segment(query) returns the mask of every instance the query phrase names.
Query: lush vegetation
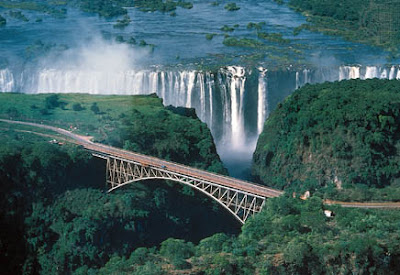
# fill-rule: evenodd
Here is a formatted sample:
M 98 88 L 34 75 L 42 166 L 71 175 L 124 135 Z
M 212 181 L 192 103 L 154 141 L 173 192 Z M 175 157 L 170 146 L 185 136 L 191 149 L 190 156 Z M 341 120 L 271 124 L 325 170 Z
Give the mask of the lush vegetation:
M 52 15 L 52 16 L 59 17 L 64 17 L 67 11 L 65 8 L 65 6 L 67 2 L 65 1 L 52 1 L 50 0 L 37 2 L 39 1 L 17 1 L 5 0 L 1 0 L 0 3 L 0 7 L 1 7 L 9 9 L 17 9 L 37 11 Z
M 254 174 L 265 183 L 279 188 L 300 191 L 310 190 L 324 192 L 328 197 L 337 196 L 352 199 L 347 194 L 352 194 L 356 200 L 375 199 L 400 199 L 398 190 L 400 175 L 400 156 L 399 152 L 400 140 L 400 93 L 400 82 L 395 81 L 373 79 L 375 80 L 354 80 L 305 86 L 292 94 L 271 114 L 259 139 L 254 158 Z M 365 191 L 366 187 L 382 188 L 388 186 L 392 188 L 372 194 Z M 346 191 L 350 187 L 357 188 L 358 192 Z
M 220 29 L 221 31 L 226 32 L 232 32 L 236 29 L 234 27 L 230 27 L 227 25 L 225 25 L 221 28 Z
M 209 33 L 205 35 L 205 36 L 207 40 L 211 40 L 215 37 L 214 36 L 218 35 L 214 33 Z
M 256 29 L 258 31 L 262 29 L 266 24 L 267 23 L 263 21 L 263 22 L 256 23 L 254 22 L 249 22 L 247 26 L 247 29 Z
M 150 11 L 155 12 L 153 11 L 168 12 L 172 12 L 176 10 L 178 6 L 179 7 L 187 9 L 191 9 L 194 5 L 190 2 L 186 2 L 182 0 L 175 1 L 171 0 L 164 1 L 162 0 L 135 0 L 135 6 L 139 8 L 143 11 Z
M 221 217 L 227 214 L 201 196 L 195 196 L 192 190 L 169 183 L 157 182 L 139 183 L 110 194 L 104 193 L 104 164 L 76 146 L 63 144 L 60 136 L 54 137 L 62 143 L 50 143 L 53 138 L 50 132 L 35 133 L 38 129 L 0 123 L 0 210 L 0 258 L 2 274 L 142 274 L 310 274 L 355 273 L 398 274 L 400 270 L 400 215 L 398 211 L 348 209 L 323 205 L 321 199 L 315 196 L 306 201 L 285 196 L 267 201 L 263 212 L 249 220 L 237 238 L 221 233 L 206 238 L 214 233 L 235 228 L 235 220 L 222 221 Z M 318 169 L 323 163 L 322 153 L 345 188 L 347 178 L 343 176 L 346 168 L 357 171 L 365 166 L 360 164 L 361 157 L 374 162 L 374 166 L 362 171 L 375 171 L 367 184 L 379 186 L 392 183 L 377 181 L 377 168 L 385 165 L 389 171 L 396 169 L 396 156 L 388 154 L 386 163 L 378 154 L 386 154 L 399 132 L 400 102 L 398 81 L 346 81 L 331 84 L 309 85 L 296 92 L 278 107 L 267 122 L 256 153 L 268 134 L 268 139 L 288 165 L 287 171 L 296 166 L 300 151 L 314 162 Z M 193 110 L 162 106 L 161 100 L 154 96 L 25 95 L 17 94 L 0 94 L 0 115 L 4 118 L 40 121 L 70 129 L 77 132 L 93 134 L 98 141 L 224 173 L 209 132 L 198 120 Z M 308 166 L 302 183 L 308 188 L 317 181 L 312 178 L 314 166 Z M 325 217 L 324 210 L 334 211 L 335 217 Z M 329 184 L 331 176 L 316 178 Z M 341 149 L 340 144 L 354 147 Z M 350 159 L 352 153 L 356 158 Z
M 5 18 L 0 15 L 0 27 L 3 26 L 5 26 L 7 21 L 6 20 Z
M 133 150 L 202 168 L 207 168 L 213 171 L 226 173 L 216 153 L 211 134 L 204 123 L 199 122 L 193 109 L 189 110 L 171 107 L 164 109 L 161 99 L 155 96 L 100 96 L 78 95 L 46 95 L 0 94 L 0 100 L 1 104 L 0 109 L 1 116 L 16 119 L 40 121 L 66 128 L 74 129 L 84 134 L 89 133 L 95 137 L 98 141 L 107 143 L 111 145 L 128 148 Z
M 126 3 L 127 5 L 130 1 L 133 5 L 133 1 L 107 0 L 80 0 L 79 5 L 82 10 L 86 12 L 90 12 L 97 13 L 102 16 L 107 17 L 113 17 L 121 15 L 125 15 L 128 11 L 122 7 L 123 3 L 128 2 Z
M 237 47 L 244 48 L 239 60 L 240 64 L 245 64 L 248 66 L 254 66 L 260 62 L 260 60 L 268 60 L 268 64 L 271 66 L 282 66 L 282 64 L 286 64 L 292 66 L 297 63 L 299 64 L 304 62 L 303 50 L 305 46 L 294 42 L 289 39 L 283 37 L 282 33 L 270 33 L 265 31 L 266 22 L 262 21 L 260 22 L 249 22 L 245 28 L 249 31 L 249 35 L 236 35 L 233 32 L 240 26 L 236 24 L 231 27 L 229 25 L 225 25 L 220 29 L 223 33 L 224 37 L 222 44 L 228 47 Z
M 116 25 L 115 23 L 113 27 L 116 28 L 123 29 L 129 25 L 131 21 L 131 18 L 127 15 L 126 15 L 122 18 L 124 19 L 118 19 Z
M 254 48 L 261 48 L 266 45 L 257 40 L 249 38 L 237 38 L 228 36 L 224 38 L 223 43 L 226 46 Z
M 82 270 L 94 270 L 106 264 L 112 255 L 122 257 L 130 254 L 136 247 L 157 245 L 170 236 L 195 241 L 220 231 L 235 232 L 239 225 L 216 205 L 187 187 L 176 184 L 157 181 L 140 183 L 108 195 L 104 190 L 105 166 L 103 161 L 91 157 L 89 153 L 66 143 L 53 133 L 25 126 L 15 126 L 0 122 L 0 177 L 1 199 L 0 221 L 2 230 L 0 236 L 0 258 L 2 274 L 38 274 L 64 274 L 73 272 L 88 274 Z M 193 110 L 172 107 L 164 108 L 159 98 L 152 96 L 27 95 L 17 94 L 2 94 L 0 115 L 4 118 L 39 121 L 63 127 L 75 131 L 93 134 L 97 139 L 106 143 L 131 149 L 218 172 L 226 172 L 216 154 L 209 129 L 198 120 Z M 207 211 L 207 222 L 203 219 Z M 48 142 L 55 139 L 59 142 Z
M 136 7 L 145 12 L 150 11 L 171 12 L 175 11 L 178 7 L 189 9 L 193 7 L 193 3 L 180 0 L 176 1 L 170 0 L 162 1 L 164 0 L 92 0 L 56 1 L 48 0 L 39 2 L 35 1 L 26 1 L 18 2 L 7 0 L 2 0 L 0 3 L 0 7 L 11 9 L 18 9 L 39 11 L 60 17 L 65 16 L 67 11 L 65 7 L 68 5 L 75 6 L 86 12 L 96 13 L 101 16 L 109 18 L 111 17 L 115 17 L 128 14 L 125 7 Z
M 400 32 L 400 3 L 387 0 L 381 1 L 367 1 L 359 0 L 351 1 L 347 0 L 331 1 L 299 0 L 290 0 L 288 4 L 295 9 L 302 12 L 308 16 L 308 20 L 310 24 L 302 25 L 300 29 L 306 28 L 315 31 L 321 31 L 330 35 L 339 35 L 353 41 L 362 42 L 384 47 L 395 52 L 399 52 Z M 294 32 L 299 32 L 299 29 Z
M 240 7 L 235 4 L 237 3 L 229 3 L 225 5 L 224 8 L 225 9 L 228 11 L 236 11 L 240 9 Z
M 280 33 L 274 33 L 258 32 L 258 34 L 257 34 L 259 38 L 272 42 L 275 42 L 281 44 L 286 44 L 290 43 L 290 40 L 288 39 L 284 39 Z
M 139 248 L 127 257 L 115 256 L 100 270 L 100 274 L 226 274 L 248 275 L 253 274 L 396 274 L 400 271 L 399 234 L 400 213 L 396 211 L 378 212 L 373 211 L 335 208 L 331 208 L 336 216 L 328 219 L 324 214 L 325 209 L 320 199 L 314 198 L 305 202 L 297 199 L 282 197 L 269 200 L 263 212 L 246 223 L 242 229 L 242 233 L 236 238 L 231 238 L 221 233 L 202 240 L 196 245 L 177 239 L 169 239 L 161 243 L 161 247 L 149 249 Z
M 327 208 L 317 196 L 307 201 L 286 197 L 268 200 L 263 212 L 248 221 L 237 238 L 222 233 L 203 238 L 221 230 L 229 232 L 222 224 L 235 228 L 235 220 L 230 224 L 220 220 L 227 213 L 219 211 L 201 196 L 193 196 L 193 190 L 159 182 L 140 183 L 110 194 L 104 193 L 104 163 L 73 145 L 49 143 L 51 132 L 37 133 L 38 129 L 0 123 L 0 207 L 0 261 L 3 274 L 140 274 L 294 274 L 357 273 L 396 274 L 400 272 L 399 236 L 400 214 L 396 211 L 343 209 L 339 207 L 328 207 L 336 216 L 329 218 L 323 214 Z M 50 123 L 76 131 L 93 133 L 97 140 L 176 160 L 175 149 L 188 159 L 184 162 L 202 167 L 213 165 L 206 155 L 218 160 L 208 130 L 196 119 L 193 110 L 181 108 L 163 108 L 160 99 L 150 96 L 28 95 L 2 94 L 0 109 L 3 118 L 25 119 Z M 397 88 L 394 82 L 368 81 L 365 88 L 374 85 L 387 93 L 377 93 L 372 103 L 390 96 L 389 87 Z M 351 100 L 364 104 L 349 87 L 357 87 L 357 81 L 347 81 L 348 96 L 344 102 Z M 343 95 L 337 88 L 334 94 L 327 91 L 321 95 L 330 94 L 329 103 L 320 107 L 335 109 L 335 94 Z M 204 148 L 185 153 L 185 141 L 173 132 L 180 133 L 194 147 Z M 287 102 L 278 108 L 278 113 L 289 102 L 304 102 L 297 91 Z M 352 110 L 342 103 L 343 111 Z M 271 114 L 272 119 L 277 119 L 277 114 Z M 392 96 L 391 103 L 398 106 Z M 287 116 L 290 121 L 295 117 Z M 312 94 L 306 98 L 312 100 Z

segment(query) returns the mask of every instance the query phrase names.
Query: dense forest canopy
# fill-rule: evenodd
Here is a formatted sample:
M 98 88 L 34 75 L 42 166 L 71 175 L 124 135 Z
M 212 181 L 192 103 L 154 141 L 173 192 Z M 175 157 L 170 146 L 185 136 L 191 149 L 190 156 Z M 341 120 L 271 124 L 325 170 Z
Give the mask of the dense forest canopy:
M 307 201 L 284 197 L 268 200 L 263 212 L 253 218 L 244 225 L 241 234 L 234 239 L 223 234 L 218 234 L 202 240 L 196 245 L 179 240 L 169 239 L 161 243 L 160 249 L 137 249 L 130 255 L 126 257 L 114 257 L 100 270 L 100 274 L 197 274 L 215 275 L 224 274 L 228 275 L 277 274 L 396 274 L 400 271 L 399 236 L 399 211 L 366 210 L 331 208 L 337 216 L 328 219 L 324 214 L 325 208 L 317 197 Z
M 259 139 L 256 151 L 254 155 L 254 174 L 266 184 L 283 189 L 287 188 L 301 191 L 310 190 L 315 191 L 324 187 L 328 193 L 353 186 L 359 186 L 380 188 L 389 186 L 394 188 L 385 190 L 390 192 L 381 196 L 399 200 L 398 188 L 400 175 L 400 135 L 400 82 L 396 80 L 391 81 L 374 79 L 372 80 L 353 80 L 313 85 L 307 85 L 292 94 L 272 113 L 266 122 L 264 130 Z

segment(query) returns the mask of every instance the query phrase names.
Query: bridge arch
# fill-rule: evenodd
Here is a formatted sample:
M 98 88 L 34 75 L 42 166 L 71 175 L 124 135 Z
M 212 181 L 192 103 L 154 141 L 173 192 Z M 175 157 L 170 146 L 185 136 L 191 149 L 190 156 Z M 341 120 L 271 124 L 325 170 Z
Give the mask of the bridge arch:
M 108 192 L 111 192 L 119 188 L 132 183 L 144 180 L 150 180 L 154 179 L 169 180 L 189 186 L 197 190 L 216 201 L 239 221 L 243 224 L 248 218 L 256 213 L 260 212 L 265 202 L 266 198 L 258 195 L 246 192 L 225 186 L 209 181 L 170 171 L 165 167 L 155 167 L 139 163 L 118 158 L 106 157 L 107 163 L 106 175 Z

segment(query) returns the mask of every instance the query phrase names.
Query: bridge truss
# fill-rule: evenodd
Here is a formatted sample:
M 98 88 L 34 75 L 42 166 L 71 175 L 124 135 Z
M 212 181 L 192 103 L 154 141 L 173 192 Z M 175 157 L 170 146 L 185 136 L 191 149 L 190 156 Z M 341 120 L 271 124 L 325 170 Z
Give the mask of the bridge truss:
M 108 191 L 109 192 L 128 184 L 143 180 L 158 179 L 169 180 L 181 183 L 189 186 L 203 193 L 216 201 L 232 214 L 238 220 L 243 224 L 251 216 L 261 211 L 265 203 L 266 198 L 258 195 L 249 193 L 202 179 L 196 178 L 185 174 L 170 171 L 165 167 L 156 167 L 142 164 L 134 161 L 108 156 L 93 154 L 94 156 L 106 159 L 107 163 L 106 168 L 106 179 Z

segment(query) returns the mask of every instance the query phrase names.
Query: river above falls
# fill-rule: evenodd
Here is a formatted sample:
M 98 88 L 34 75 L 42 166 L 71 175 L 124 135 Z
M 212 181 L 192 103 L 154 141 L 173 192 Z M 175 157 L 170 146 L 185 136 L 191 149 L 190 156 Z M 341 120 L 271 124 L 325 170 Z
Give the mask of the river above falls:
M 118 18 L 106 19 L 94 14 L 85 13 L 73 8 L 68 9 L 65 18 L 57 18 L 40 12 L 21 10 L 28 20 L 27 22 L 11 17 L 6 9 L 0 9 L 0 14 L 7 19 L 7 26 L 0 28 L 0 58 L 4 64 L 14 65 L 15 60 L 32 62 L 32 51 L 39 47 L 39 41 L 48 47 L 40 54 L 46 54 L 52 50 L 76 49 L 86 46 L 91 43 L 97 43 L 99 39 L 104 39 L 110 43 L 118 37 L 127 40 L 132 37 L 139 43 L 142 39 L 148 44 L 154 45 L 151 50 L 145 47 L 143 51 L 132 48 L 133 66 L 146 65 L 153 65 L 200 64 L 207 66 L 214 64 L 232 65 L 245 60 L 245 56 L 257 51 L 251 48 L 229 47 L 222 44 L 225 35 L 237 38 L 250 38 L 258 40 L 256 30 L 247 28 L 250 22 L 256 23 L 265 22 L 262 31 L 268 33 L 281 33 L 284 39 L 289 39 L 290 43 L 286 44 L 264 41 L 269 46 L 267 55 L 260 58 L 259 62 L 275 60 L 277 55 L 293 54 L 292 48 L 300 52 L 291 57 L 301 58 L 301 62 L 314 64 L 320 66 L 350 64 L 383 64 L 386 53 L 379 49 L 355 43 L 347 42 L 340 38 L 304 31 L 297 35 L 292 34 L 295 28 L 306 22 L 305 17 L 291 10 L 284 5 L 279 5 L 271 0 L 263 1 L 235 1 L 241 10 L 232 12 L 224 9 L 224 2 L 217 6 L 210 5 L 213 1 L 194 1 L 194 7 L 190 10 L 179 8 L 176 12 L 177 16 L 172 16 L 168 13 L 154 12 L 143 12 L 135 8 L 128 8 L 128 14 L 132 21 L 128 26 L 122 29 L 113 28 Z M 229 26 L 234 31 L 221 31 L 222 26 Z M 215 34 L 212 40 L 206 40 L 206 34 Z M 279 66 L 279 59 L 275 63 Z M 292 60 L 296 63 L 300 60 Z

